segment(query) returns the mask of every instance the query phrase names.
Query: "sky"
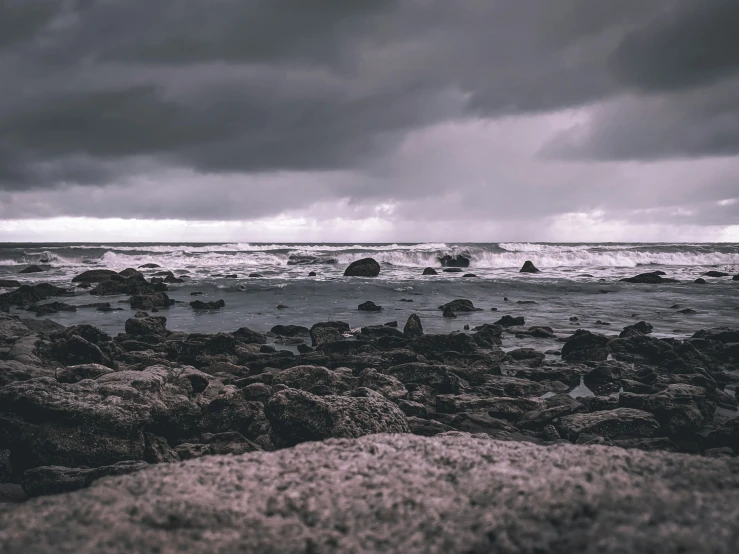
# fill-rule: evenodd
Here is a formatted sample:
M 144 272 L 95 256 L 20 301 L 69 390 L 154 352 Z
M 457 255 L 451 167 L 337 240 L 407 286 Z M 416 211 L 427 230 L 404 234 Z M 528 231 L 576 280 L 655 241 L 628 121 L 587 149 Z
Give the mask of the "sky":
M 0 241 L 320 241 L 345 242 L 426 241 L 602 241 L 739 241 L 739 3 L 734 0 L 554 0 L 0 0 Z

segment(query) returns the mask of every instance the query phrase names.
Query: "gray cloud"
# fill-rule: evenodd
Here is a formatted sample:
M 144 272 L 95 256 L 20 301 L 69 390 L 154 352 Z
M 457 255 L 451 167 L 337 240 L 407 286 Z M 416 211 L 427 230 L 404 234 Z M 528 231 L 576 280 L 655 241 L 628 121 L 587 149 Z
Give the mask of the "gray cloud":
M 466 219 L 534 220 L 564 213 L 609 210 L 627 218 L 645 208 L 668 220 L 674 206 L 695 206 L 682 212 L 694 223 L 728 221 L 735 213 L 731 203 L 713 209 L 710 201 L 730 198 L 736 166 L 708 159 L 739 154 L 738 49 L 731 24 L 739 15 L 732 1 L 624 0 L 619 2 L 512 0 L 317 0 L 126 0 L 10 0 L 0 4 L 0 184 L 0 218 L 49 217 L 53 215 L 201 219 L 252 219 L 286 213 L 320 213 L 333 202 L 346 217 L 370 217 L 378 204 L 393 206 L 392 217 L 407 220 Z M 635 179 L 632 160 L 650 162 Z

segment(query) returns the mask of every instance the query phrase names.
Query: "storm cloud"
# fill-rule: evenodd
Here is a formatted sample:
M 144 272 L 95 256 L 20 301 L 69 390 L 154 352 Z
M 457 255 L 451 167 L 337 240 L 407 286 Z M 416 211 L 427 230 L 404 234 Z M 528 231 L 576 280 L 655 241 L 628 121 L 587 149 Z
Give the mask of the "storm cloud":
M 395 222 L 502 220 L 529 222 L 576 213 L 608 213 L 626 223 L 640 218 L 716 226 L 735 225 L 739 144 L 739 37 L 733 29 L 739 10 L 735 1 L 629 0 L 618 2 L 515 0 L 313 0 L 5 0 L 0 11 L 0 219 L 48 218 L 57 216 L 200 220 L 248 220 L 289 215 L 321 219 L 339 211 L 348 218 L 382 217 Z

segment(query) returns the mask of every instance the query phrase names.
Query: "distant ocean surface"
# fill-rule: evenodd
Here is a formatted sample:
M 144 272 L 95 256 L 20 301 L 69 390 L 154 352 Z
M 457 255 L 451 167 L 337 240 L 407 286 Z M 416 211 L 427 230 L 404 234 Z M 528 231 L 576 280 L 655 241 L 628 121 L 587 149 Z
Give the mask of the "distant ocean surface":
M 157 263 L 161 269 L 141 270 L 149 277 L 156 271 L 169 270 L 186 282 L 170 286 L 169 295 L 179 303 L 159 314 L 168 317 L 168 329 L 206 332 L 227 331 L 247 326 L 264 333 L 277 323 L 309 326 L 318 321 L 341 319 L 355 327 L 397 320 L 401 328 L 410 313 L 419 313 L 427 331 L 447 332 L 494 321 L 502 314 L 525 315 L 527 325 L 548 325 L 562 334 L 582 327 L 612 334 L 641 318 L 652 322 L 659 336 L 685 336 L 701 328 L 739 325 L 739 280 L 706 278 L 708 285 L 696 285 L 692 282 L 709 270 L 739 274 L 739 244 L 616 244 L 484 243 L 350 244 L 261 244 L 257 243 L 191 244 L 152 243 L 132 244 L 0 244 L 0 279 L 16 279 L 25 283 L 51 282 L 72 288 L 72 277 L 91 268 L 122 269 Z M 123 297 L 92 298 L 87 290 L 79 289 L 74 297 L 58 299 L 79 305 L 102 300 L 126 308 L 121 312 L 103 313 L 87 309 L 48 316 L 65 325 L 87 322 L 113 333 L 122 332 L 126 318 L 133 316 Z M 354 260 L 373 256 L 382 266 L 378 278 L 343 278 L 344 269 Z M 437 306 L 456 298 L 468 298 L 484 311 L 465 314 L 450 320 L 442 318 Z M 637 285 L 620 282 L 621 278 L 658 269 L 681 282 L 675 284 Z M 213 312 L 193 312 L 188 305 L 192 292 L 200 292 L 202 300 L 224 299 L 227 307 Z M 442 273 L 440 257 L 464 255 L 471 261 L 463 273 Z M 379 313 L 357 312 L 357 305 L 369 299 L 385 308 Z M 557 347 L 513 338 L 504 347 Z M 520 274 L 519 269 L 529 259 L 542 271 L 538 274 Z M 48 270 L 40 273 L 18 274 L 28 264 L 40 264 Z M 424 267 L 436 267 L 438 276 L 421 276 Z M 675 306 L 696 310 L 692 315 L 680 314 Z M 610 326 L 595 326 L 597 320 L 608 322 Z M 17 312 L 23 317 L 35 317 L 27 312 Z M 464 273 L 474 273 L 475 278 L 463 277 Z

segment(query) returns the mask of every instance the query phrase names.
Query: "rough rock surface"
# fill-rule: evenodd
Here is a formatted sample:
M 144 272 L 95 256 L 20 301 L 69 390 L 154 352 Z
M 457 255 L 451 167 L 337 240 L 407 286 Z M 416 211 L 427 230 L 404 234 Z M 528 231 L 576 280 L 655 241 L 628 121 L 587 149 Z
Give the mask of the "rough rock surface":
M 380 266 L 378 262 L 370 257 L 352 262 L 346 269 L 343 276 L 376 277 L 380 272 Z
M 7 509 L 0 519 L 0 553 L 92 552 L 101 553 L 145 552 L 392 552 L 415 553 L 558 552 L 697 552 L 732 553 L 739 542 L 739 461 L 594 446 L 558 445 L 546 448 L 523 443 L 501 442 L 475 435 L 453 433 L 427 438 L 410 435 L 375 435 L 353 440 L 332 440 L 270 453 L 258 452 L 235 456 L 220 456 L 151 467 L 131 475 L 101 479 L 84 491 L 37 499 Z

